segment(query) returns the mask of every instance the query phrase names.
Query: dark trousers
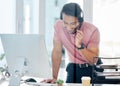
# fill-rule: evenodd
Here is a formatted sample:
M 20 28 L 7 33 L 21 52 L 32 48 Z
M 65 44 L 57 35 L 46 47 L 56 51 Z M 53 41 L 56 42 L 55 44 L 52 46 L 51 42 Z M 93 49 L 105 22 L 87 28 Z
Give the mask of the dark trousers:
M 70 62 L 67 66 L 66 70 L 67 72 L 67 76 L 66 83 L 81 83 L 81 77 L 83 76 L 87 76 L 91 77 L 92 80 L 92 66 L 89 65 L 88 67 L 80 67 L 79 64 L 71 63 Z

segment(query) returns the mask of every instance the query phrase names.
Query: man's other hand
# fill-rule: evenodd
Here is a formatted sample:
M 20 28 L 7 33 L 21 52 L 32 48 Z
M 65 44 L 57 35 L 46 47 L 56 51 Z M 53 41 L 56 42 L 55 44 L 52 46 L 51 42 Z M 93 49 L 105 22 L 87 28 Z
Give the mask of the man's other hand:
M 42 83 L 56 83 L 57 79 L 45 79 L 40 82 Z

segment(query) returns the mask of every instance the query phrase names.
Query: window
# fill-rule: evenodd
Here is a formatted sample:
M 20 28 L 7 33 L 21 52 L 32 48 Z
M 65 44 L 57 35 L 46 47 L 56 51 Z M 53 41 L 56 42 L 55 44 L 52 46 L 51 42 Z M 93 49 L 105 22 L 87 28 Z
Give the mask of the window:
M 24 33 L 27 33 L 25 34 L 30 33 L 30 24 L 31 26 L 30 21 L 31 23 L 30 18 L 30 14 L 31 16 L 30 11 L 30 5 L 25 5 L 24 12 L 24 22 L 23 20 L 24 24 Z
M 38 34 L 39 32 L 39 0 L 23 0 L 23 12 L 22 10 L 23 16 L 23 22 L 22 20 L 23 26 L 23 33 L 26 34 Z M 22 6 L 21 7 L 22 9 Z
M 99 28 L 101 36 L 100 52 L 101 57 L 102 56 L 120 56 L 120 51 L 119 53 L 120 46 L 120 42 L 119 38 L 120 36 L 119 31 L 120 27 L 119 22 L 120 18 L 119 14 L 120 16 L 120 12 L 117 10 L 120 9 L 120 1 L 118 0 L 93 0 L 93 23 Z

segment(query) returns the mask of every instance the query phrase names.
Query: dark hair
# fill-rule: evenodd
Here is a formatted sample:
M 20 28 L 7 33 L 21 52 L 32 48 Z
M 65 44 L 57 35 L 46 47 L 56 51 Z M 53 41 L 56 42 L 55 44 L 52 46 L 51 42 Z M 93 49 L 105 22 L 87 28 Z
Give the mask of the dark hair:
M 73 16 L 78 18 L 79 22 L 83 22 L 83 12 L 79 5 L 76 3 L 68 3 L 64 5 L 61 11 L 60 18 L 61 20 L 62 18 L 62 13 L 65 13 L 67 15 Z

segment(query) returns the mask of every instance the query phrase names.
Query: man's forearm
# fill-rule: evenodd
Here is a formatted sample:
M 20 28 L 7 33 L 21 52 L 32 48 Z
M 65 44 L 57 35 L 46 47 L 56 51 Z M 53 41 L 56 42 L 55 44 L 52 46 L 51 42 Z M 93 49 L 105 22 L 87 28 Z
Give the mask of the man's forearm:
M 52 62 L 53 74 L 53 78 L 57 79 L 60 66 L 62 55 L 63 54 L 58 54 L 54 52 L 52 54 Z
M 86 49 L 81 50 L 81 51 L 84 56 L 88 61 L 90 64 L 93 64 L 97 62 L 98 58 L 94 58 L 97 57 L 98 57 L 99 50 L 96 50 L 96 52 L 92 52 L 92 51 L 85 48 Z

